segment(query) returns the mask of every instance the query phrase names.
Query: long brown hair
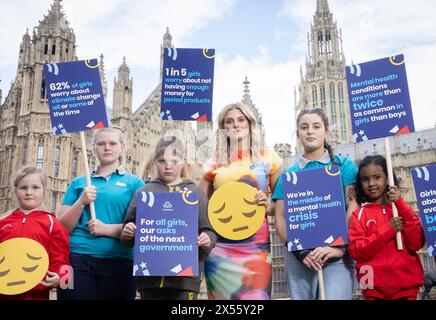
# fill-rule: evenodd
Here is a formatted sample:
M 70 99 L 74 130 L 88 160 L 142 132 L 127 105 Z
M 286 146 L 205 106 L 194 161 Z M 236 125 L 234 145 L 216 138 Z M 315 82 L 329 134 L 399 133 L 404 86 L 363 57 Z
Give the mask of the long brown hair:
M 309 108 L 301 110 L 297 117 L 296 122 L 297 130 L 297 134 L 298 136 L 298 131 L 299 125 L 303 116 L 307 114 L 314 114 L 318 115 L 321 119 L 324 125 L 326 131 L 329 131 L 329 123 L 328 118 L 323 109 L 319 108 Z M 324 148 L 327 150 L 331 160 L 333 164 L 337 165 L 341 165 L 335 161 L 333 149 L 330 144 L 327 143 L 326 139 L 324 139 Z

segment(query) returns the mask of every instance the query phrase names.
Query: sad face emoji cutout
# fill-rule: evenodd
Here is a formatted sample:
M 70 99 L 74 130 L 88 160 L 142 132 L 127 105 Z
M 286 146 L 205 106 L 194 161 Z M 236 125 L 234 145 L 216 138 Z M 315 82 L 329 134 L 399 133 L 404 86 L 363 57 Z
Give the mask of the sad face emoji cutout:
M 17 295 L 28 291 L 37 285 L 44 277 L 48 269 L 49 262 L 48 255 L 45 249 L 41 244 L 34 240 L 26 238 L 14 238 L 6 241 L 0 244 L 0 294 L 9 295 Z
M 262 225 L 265 215 L 265 207 L 256 205 L 254 201 L 257 191 L 257 189 L 247 184 L 239 182 L 231 182 L 225 184 L 215 191 L 209 202 L 208 211 L 208 216 L 213 229 L 221 236 L 230 240 L 241 240 L 249 238 L 257 232 Z

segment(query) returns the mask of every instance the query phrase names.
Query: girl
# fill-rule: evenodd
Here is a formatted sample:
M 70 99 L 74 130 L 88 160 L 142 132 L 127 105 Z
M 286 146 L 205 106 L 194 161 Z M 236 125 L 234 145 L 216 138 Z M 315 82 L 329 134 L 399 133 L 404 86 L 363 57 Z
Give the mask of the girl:
M 136 191 L 144 185 L 140 178 L 125 171 L 121 164 L 122 155 L 125 150 L 122 133 L 114 128 L 104 128 L 95 132 L 93 140 L 94 150 L 99 161 L 100 165 L 91 175 L 92 186 L 88 187 L 84 176 L 75 178 L 69 186 L 63 199 L 61 221 L 70 233 L 71 251 L 71 263 L 74 269 L 74 290 L 61 290 L 59 299 L 134 299 L 136 293 L 134 280 L 132 275 L 133 251 L 121 244 L 119 240 L 122 228 L 122 223 L 125 217 L 129 203 Z M 90 220 L 89 202 L 95 202 L 96 220 Z
M 141 277 L 137 277 L 137 286 L 142 300 L 191 300 L 196 299 L 200 289 L 200 285 L 204 270 L 204 261 L 216 242 L 216 236 L 212 230 L 207 215 L 207 211 L 208 201 L 206 196 L 203 192 L 192 180 L 182 179 L 184 163 L 184 150 L 182 142 L 174 136 L 160 138 L 156 146 L 155 161 L 158 177 L 145 185 L 140 191 L 149 192 L 185 192 L 190 190 L 199 195 L 198 231 L 199 261 L 200 277 L 159 277 L 155 276 Z M 121 237 L 121 242 L 132 247 L 134 244 L 134 238 L 136 227 L 135 223 L 136 219 L 136 208 L 137 204 L 135 196 L 132 200 L 126 217 L 124 222 L 125 224 Z
M 419 218 L 401 197 L 397 186 L 389 187 L 386 160 L 381 156 L 368 156 L 361 162 L 357 177 L 356 192 L 361 208 L 354 211 L 351 218 L 349 226 L 350 254 L 356 261 L 357 276 L 360 282 L 365 300 L 389 299 L 415 300 L 419 289 L 423 284 L 424 274 L 420 258 L 416 252 L 425 245 L 424 233 Z M 396 245 L 396 232 L 401 232 L 404 250 L 398 251 Z M 397 206 L 399 216 L 393 219 L 392 202 Z M 395 184 L 398 185 L 395 176 L 394 178 Z
M 10 211 L 7 213 L 0 215 L 0 243 L 10 239 L 19 238 L 28 238 L 37 241 L 44 247 L 48 254 L 49 260 L 49 265 L 47 273 L 44 279 L 39 284 L 29 291 L 18 295 L 10 296 L 0 296 L 0 299 L 49 300 L 49 290 L 59 285 L 61 276 L 68 270 L 69 264 L 69 249 L 68 232 L 56 218 L 54 214 L 44 210 L 43 206 L 44 198 L 46 193 L 47 179 L 46 175 L 43 170 L 33 166 L 25 166 L 18 171 L 13 182 L 13 187 L 16 198 L 18 202 L 18 208 Z M 6 261 L 7 257 L 0 255 L 1 262 Z M 6 270 L 1 270 L 3 277 L 7 276 Z M 5 279 L 0 278 L 1 282 Z
M 313 249 L 293 252 L 285 251 L 285 260 L 291 296 L 293 300 L 312 300 L 318 298 L 318 281 L 317 270 L 323 269 L 324 284 L 326 299 L 333 300 L 350 300 L 352 296 L 353 285 L 354 281 L 353 263 L 345 249 L 326 246 Z M 296 124 L 297 128 L 297 136 L 303 147 L 303 154 L 297 158 L 297 163 L 285 170 L 289 172 L 319 168 L 336 164 L 340 166 L 342 184 L 345 189 L 346 194 L 351 194 L 355 180 L 357 168 L 353 161 L 347 157 L 334 155 L 331 148 L 326 142 L 326 138 L 329 133 L 328 125 L 328 119 L 323 110 L 317 109 L 305 109 L 301 111 L 297 118 Z M 280 177 L 272 199 L 276 202 L 275 219 L 276 227 L 279 237 L 283 243 L 287 243 L 282 177 Z M 347 218 L 353 210 L 358 207 L 356 201 L 347 196 Z
M 247 183 L 259 190 L 254 201 L 258 205 L 266 205 L 268 193 L 273 191 L 280 173 L 281 159 L 274 151 L 262 148 L 262 141 L 255 118 L 247 106 L 241 103 L 228 104 L 220 113 L 218 119 L 216 154 L 217 163 L 211 166 L 210 170 L 205 173 L 200 185 L 210 198 L 215 190 L 232 181 L 238 181 Z M 219 236 L 215 247 L 206 261 L 205 268 L 209 299 L 227 299 L 238 300 L 247 299 L 266 300 L 270 298 L 271 292 L 271 275 L 270 238 L 267 218 L 266 215 L 259 230 L 252 236 L 244 240 L 228 240 Z

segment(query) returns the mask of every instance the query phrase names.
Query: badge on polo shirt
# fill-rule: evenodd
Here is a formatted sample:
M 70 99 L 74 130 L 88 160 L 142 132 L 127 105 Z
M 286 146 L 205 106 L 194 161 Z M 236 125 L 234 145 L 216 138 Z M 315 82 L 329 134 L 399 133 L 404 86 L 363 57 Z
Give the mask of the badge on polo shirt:
M 126 184 L 122 182 L 116 182 L 116 185 L 122 187 L 126 187 Z

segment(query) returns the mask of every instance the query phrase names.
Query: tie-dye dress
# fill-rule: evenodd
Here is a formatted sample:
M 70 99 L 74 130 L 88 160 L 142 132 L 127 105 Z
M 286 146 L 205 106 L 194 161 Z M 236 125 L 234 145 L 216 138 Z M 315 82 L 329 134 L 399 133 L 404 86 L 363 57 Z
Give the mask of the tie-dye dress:
M 271 278 L 272 272 L 270 250 L 270 240 L 268 222 L 266 216 L 260 228 L 251 238 L 238 241 L 225 239 L 219 236 L 216 244 L 205 263 L 205 273 L 209 299 L 222 300 L 266 300 L 270 298 L 271 292 Z M 205 178 L 213 183 L 215 191 L 226 183 L 234 181 L 246 183 L 269 194 L 271 191 L 269 187 L 270 178 L 280 170 L 281 158 L 272 150 L 265 150 L 261 155 L 261 160 L 256 163 L 252 163 L 248 154 L 241 153 L 232 156 L 233 161 L 227 165 L 212 165 L 211 169 L 205 173 Z

